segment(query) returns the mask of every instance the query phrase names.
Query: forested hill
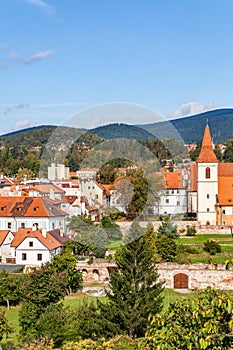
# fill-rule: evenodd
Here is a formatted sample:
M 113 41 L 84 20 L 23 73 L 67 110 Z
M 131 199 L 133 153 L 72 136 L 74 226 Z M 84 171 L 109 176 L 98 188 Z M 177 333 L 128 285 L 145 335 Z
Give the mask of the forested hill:
M 26 147 L 33 147 L 45 145 L 52 133 L 56 128 L 56 126 L 46 125 L 41 125 L 43 126 L 34 127 L 22 130 L 15 131 L 4 135 L 0 136 L 0 142 L 7 146 L 12 147 L 16 145 L 22 145 Z
M 186 144 L 197 142 L 202 140 L 203 134 L 207 121 L 210 127 L 214 143 L 224 142 L 229 139 L 233 139 L 233 109 L 217 109 L 193 116 L 163 122 L 139 125 L 140 126 L 130 125 L 119 123 L 111 124 L 86 131 L 86 132 L 97 135 L 105 139 L 125 138 L 130 139 L 134 139 L 144 141 L 148 138 L 155 139 L 156 137 L 161 140 L 168 139 L 177 138 L 177 133 L 180 135 Z M 29 147 L 42 146 L 46 144 L 50 136 L 58 126 L 43 125 L 10 133 L 0 137 L 1 144 L 11 147 L 18 145 Z M 64 127 L 64 139 L 67 133 L 71 128 Z M 83 129 L 78 131 L 84 131 Z
M 157 138 L 151 133 L 147 131 L 142 128 L 132 125 L 125 124 L 121 123 L 113 123 L 115 124 L 111 124 L 104 126 L 99 127 L 87 131 L 92 134 L 98 135 L 98 136 L 108 140 L 111 139 L 123 138 L 130 139 L 134 139 L 142 141 L 147 141 L 145 140 L 149 138 L 153 139 Z
M 139 125 L 139 127 L 143 128 L 154 135 L 156 135 L 159 139 L 172 138 L 176 138 L 178 132 L 186 144 L 201 141 L 203 136 L 204 129 L 207 123 L 210 127 L 212 136 L 215 143 L 223 142 L 233 138 L 233 109 L 219 109 L 213 110 L 193 116 L 176 119 L 165 122 L 153 123 L 149 124 Z M 172 127 L 167 128 L 168 124 L 169 123 L 175 128 L 176 132 L 172 132 Z

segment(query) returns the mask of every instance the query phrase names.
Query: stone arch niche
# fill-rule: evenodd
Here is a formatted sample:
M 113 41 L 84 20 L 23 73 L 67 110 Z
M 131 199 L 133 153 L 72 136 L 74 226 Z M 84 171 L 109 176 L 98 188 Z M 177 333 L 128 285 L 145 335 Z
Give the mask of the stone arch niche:
M 93 272 L 93 278 L 95 281 L 99 281 L 99 271 L 96 269 L 94 269 Z
M 82 269 L 82 275 L 84 279 L 86 277 L 88 272 L 87 271 L 86 269 Z
M 188 285 L 189 279 L 187 274 L 181 273 L 179 273 L 174 275 L 174 289 L 188 289 Z

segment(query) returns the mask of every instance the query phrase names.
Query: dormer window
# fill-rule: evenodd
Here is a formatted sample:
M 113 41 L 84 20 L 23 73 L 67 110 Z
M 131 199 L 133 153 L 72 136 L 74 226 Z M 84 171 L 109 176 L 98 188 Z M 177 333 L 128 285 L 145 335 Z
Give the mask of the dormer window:
M 210 179 L 210 169 L 208 166 L 206 169 L 206 178 L 209 179 Z

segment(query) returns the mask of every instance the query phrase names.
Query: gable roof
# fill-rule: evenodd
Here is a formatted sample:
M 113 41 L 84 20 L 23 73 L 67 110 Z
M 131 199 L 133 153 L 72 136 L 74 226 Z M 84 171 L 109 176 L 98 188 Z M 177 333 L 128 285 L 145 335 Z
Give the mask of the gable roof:
M 67 214 L 59 208 L 58 208 L 44 198 L 40 197 L 16 197 L 10 196 L 12 197 L 6 197 L 0 196 L 0 217 L 47 217 L 66 216 Z
M 46 237 L 44 237 L 42 233 L 42 229 L 36 230 L 37 231 L 32 231 L 32 229 L 25 228 L 25 229 L 20 228 L 16 233 L 14 238 L 11 244 L 11 247 L 13 247 L 17 248 L 25 239 L 30 238 L 35 238 L 39 240 L 48 250 L 52 250 L 62 246 L 64 245 L 60 242 L 52 235 L 48 232 L 46 233 Z
M 5 239 L 10 231 L 11 230 L 0 230 L 0 245 L 2 245 Z
M 218 161 L 213 149 L 211 136 L 209 127 L 210 126 L 206 125 L 203 138 L 201 150 L 199 155 L 196 161 L 198 163 L 217 163 Z

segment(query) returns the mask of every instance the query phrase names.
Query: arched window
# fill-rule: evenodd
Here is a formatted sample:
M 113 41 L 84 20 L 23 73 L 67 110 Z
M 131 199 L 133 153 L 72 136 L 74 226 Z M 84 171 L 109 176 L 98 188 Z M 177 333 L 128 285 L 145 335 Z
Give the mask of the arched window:
M 209 180 L 210 176 L 210 169 L 208 166 L 206 169 L 206 178 L 208 178 Z

